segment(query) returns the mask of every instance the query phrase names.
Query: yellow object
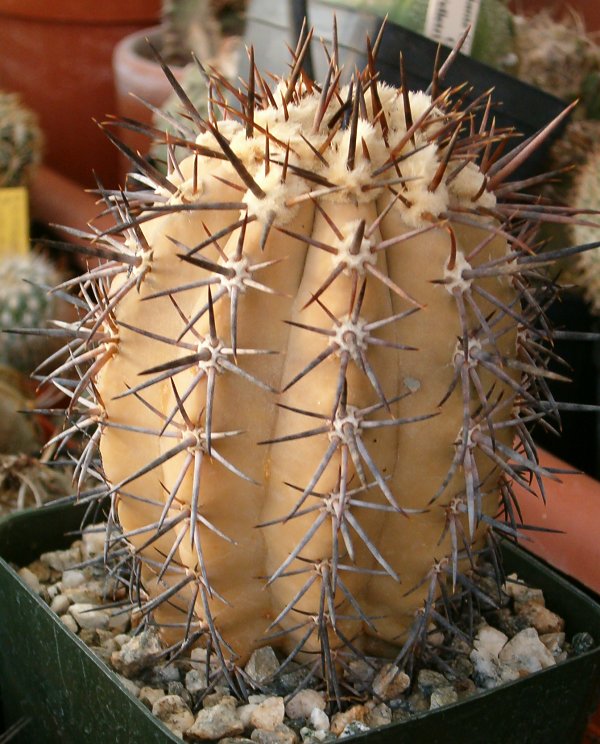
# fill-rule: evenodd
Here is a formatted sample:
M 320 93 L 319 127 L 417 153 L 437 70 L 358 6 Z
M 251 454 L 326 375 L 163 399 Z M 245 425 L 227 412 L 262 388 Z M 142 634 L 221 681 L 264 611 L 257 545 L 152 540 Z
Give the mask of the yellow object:
M 0 188 L 0 256 L 19 254 L 23 255 L 28 253 L 30 245 L 28 197 L 27 188 L 21 187 Z

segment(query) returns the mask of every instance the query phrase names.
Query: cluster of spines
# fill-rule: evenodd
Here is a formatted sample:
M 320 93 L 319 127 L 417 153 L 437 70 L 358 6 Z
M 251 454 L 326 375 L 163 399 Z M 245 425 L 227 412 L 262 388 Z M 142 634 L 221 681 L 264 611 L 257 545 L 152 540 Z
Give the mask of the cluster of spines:
M 104 427 L 125 426 L 109 421 L 95 385 L 96 376 L 118 350 L 119 330 L 114 311 L 125 295 L 138 290 L 152 264 L 152 252 L 140 224 L 168 212 L 203 210 L 245 210 L 245 202 L 171 201 L 179 193 L 174 183 L 109 134 L 110 138 L 139 168 L 138 189 L 119 193 L 98 189 L 116 223 L 112 230 L 78 235 L 89 240 L 88 254 L 103 262 L 59 287 L 60 292 L 78 286 L 80 296 L 71 300 L 81 313 L 77 323 L 62 324 L 55 332 L 64 335 L 66 360 L 45 377 L 70 398 L 67 414 L 72 423 L 54 441 L 64 447 L 74 434 L 84 434 L 83 447 L 75 466 L 79 500 L 94 502 L 108 494 L 112 497 L 111 519 L 115 519 L 119 499 L 144 498 L 127 492 L 128 484 L 183 452 L 187 453 L 179 479 L 160 507 L 159 521 L 135 531 L 148 535 L 138 554 L 168 532 L 185 525 L 162 562 L 144 559 L 159 582 L 167 573 L 176 578 L 157 596 L 144 595 L 139 568 L 132 574 L 131 587 L 140 589 L 139 607 L 146 614 L 188 592 L 184 614 L 185 646 L 202 637 L 220 661 L 221 673 L 241 693 L 249 684 L 212 617 L 209 600 L 218 595 L 203 565 L 198 523 L 226 540 L 230 539 L 198 512 L 198 490 L 203 457 L 209 456 L 243 479 L 250 478 L 219 454 L 216 442 L 242 432 L 211 430 L 212 402 L 217 375 L 225 370 L 266 389 L 270 387 L 238 365 L 243 355 L 268 354 L 273 350 L 237 347 L 237 295 L 248 288 L 267 293 L 271 289 L 260 282 L 260 271 L 270 263 L 246 265 L 243 252 L 245 231 L 255 217 L 248 215 L 192 246 L 178 245 L 180 259 L 212 272 L 211 278 L 164 290 L 181 318 L 181 332 L 175 340 L 130 327 L 174 348 L 174 360 L 145 371 L 144 380 L 123 395 L 133 395 L 157 416 L 157 430 L 144 433 L 174 438 L 174 445 L 120 483 L 102 485 L 103 475 L 95 452 Z M 425 646 L 432 620 L 450 634 L 459 634 L 445 584 L 478 596 L 478 590 L 460 567 L 465 557 L 474 564 L 472 540 L 480 523 L 515 538 L 523 529 L 511 481 L 529 489 L 531 478 L 553 477 L 539 466 L 528 425 L 551 419 L 557 425 L 561 404 L 553 400 L 546 383 L 553 333 L 545 321 L 544 302 L 556 289 L 544 269 L 551 261 L 582 248 L 544 253 L 530 241 L 539 222 L 568 220 L 571 214 L 519 193 L 539 180 L 506 181 L 558 122 L 506 153 L 510 133 L 494 128 L 487 94 L 461 109 L 460 90 L 439 92 L 448 61 L 433 74 L 431 108 L 413 120 L 406 84 L 401 85 L 406 121 L 406 137 L 390 152 L 389 161 L 373 173 L 372 187 L 388 189 L 391 207 L 397 200 L 405 204 L 402 149 L 429 124 L 432 111 L 444 109 L 444 124 L 434 135 L 444 154 L 429 190 L 456 176 L 468 161 L 477 161 L 484 176 L 482 188 L 495 192 L 499 202 L 485 211 L 496 220 L 474 254 L 499 235 L 511 246 L 505 257 L 474 267 L 461 266 L 452 250 L 442 282 L 454 297 L 461 328 L 456 347 L 454 380 L 445 398 L 458 388 L 464 400 L 464 421 L 449 473 L 430 503 L 433 508 L 457 469 L 465 474 L 466 489 L 445 506 L 444 536 L 451 535 L 451 556 L 432 562 L 425 602 L 395 660 L 405 665 L 413 649 Z M 346 570 L 397 575 L 352 513 L 352 507 L 403 511 L 360 437 L 365 428 L 403 425 L 415 420 L 394 417 L 390 410 L 399 398 L 388 399 L 362 348 L 364 344 L 394 345 L 371 336 L 372 332 L 418 310 L 420 306 L 365 256 L 362 262 L 340 260 L 307 304 L 318 303 L 333 325 L 328 328 L 294 323 L 305 332 L 329 337 L 326 349 L 285 385 L 287 390 L 333 354 L 339 357 L 339 376 L 331 415 L 293 409 L 316 422 L 312 428 L 262 442 L 270 444 L 327 433 L 331 444 L 306 485 L 288 484 L 298 495 L 290 512 L 262 528 L 314 513 L 315 521 L 285 561 L 266 580 L 267 585 L 288 574 L 293 561 L 305 562 L 306 583 L 274 619 L 267 642 L 289 632 L 275 627 L 295 609 L 301 620 L 291 629 L 305 628 L 282 668 L 316 635 L 321 649 L 320 658 L 306 664 L 308 678 L 318 671 L 327 679 L 329 694 L 339 702 L 354 692 L 338 673 L 350 656 L 364 654 L 336 625 L 336 606 L 340 593 L 357 619 L 374 629 L 376 619 L 366 615 L 340 576 Z M 323 88 L 303 76 L 303 62 L 311 43 L 311 32 L 303 34 L 294 55 L 290 76 L 280 88 L 278 101 L 256 68 L 250 51 L 250 78 L 242 92 L 215 73 L 207 77 L 211 94 L 208 120 L 202 119 L 166 67 L 165 71 L 190 118 L 190 131 L 167 141 L 169 152 L 176 146 L 230 163 L 244 187 L 228 184 L 261 200 L 266 194 L 218 129 L 217 115 L 244 120 L 248 137 L 256 136 L 255 110 L 274 106 L 287 117 L 287 106 L 316 91 L 321 95 L 313 130 L 320 130 L 334 100 L 340 104 L 326 123 L 331 135 L 315 155 L 324 163 L 333 134 L 343 127 L 350 132 L 346 166 L 352 171 L 358 147 L 368 160 L 366 143 L 357 141 L 358 124 L 369 96 L 384 142 L 388 125 L 377 93 L 375 60 L 379 39 L 368 50 L 367 68 L 355 73 L 346 98 L 342 99 L 336 41 Z M 338 190 L 340 186 L 289 161 L 289 150 L 267 130 L 261 132 L 265 139 L 264 170 L 279 166 L 283 181 L 291 171 L 310 183 L 310 191 L 295 198 L 295 204 Z M 372 323 L 361 323 L 360 312 L 367 281 L 379 280 L 414 308 Z M 503 474 L 501 514 L 486 517 L 480 506 L 488 485 L 475 466 L 474 451 L 483 452 Z M 363 369 L 379 401 L 363 411 L 347 404 L 347 368 L 350 361 Z M 332 314 L 320 297 L 343 272 L 351 272 L 354 283 L 345 319 Z M 334 560 L 314 563 L 301 555 L 317 529 L 329 521 L 332 526 Z M 177 293 L 209 284 L 208 303 L 190 318 L 178 305 Z M 174 407 L 165 414 L 143 398 L 144 389 L 171 379 Z M 504 276 L 518 291 L 519 302 L 504 304 L 476 280 Z M 190 420 L 185 402 L 202 376 L 208 380 L 203 423 Z M 480 207 L 451 208 L 436 221 L 482 228 Z M 337 450 L 342 452 L 338 488 L 327 494 L 314 490 L 322 473 Z M 520 359 L 509 359 L 497 348 L 508 317 L 518 326 Z M 187 471 L 195 473 L 191 504 L 174 518 L 168 514 Z M 226 342 L 219 337 L 213 308 L 223 297 L 230 301 L 231 338 Z M 175 561 L 176 550 L 187 536 L 200 555 L 197 574 Z M 318 580 L 322 589 L 319 612 L 308 617 L 294 606 Z M 265 221 L 262 246 L 273 228 L 334 255 L 338 248 Z M 352 565 L 353 543 L 350 526 L 378 565 L 376 569 Z M 360 221 L 346 255 L 359 259 L 362 243 L 378 226 Z M 218 242 L 239 229 L 238 252 L 230 259 L 223 254 Z M 512 390 L 508 398 L 481 383 L 481 369 Z M 502 427 L 514 427 L 521 443 L 507 447 L 493 433 Z M 186 391 L 178 391 L 174 378 L 181 370 L 199 369 Z M 223 259 L 219 264 L 202 258 L 201 250 L 209 244 L 216 245 Z M 370 488 L 380 488 L 388 503 L 375 505 L 362 498 Z M 195 144 L 197 131 L 213 133 L 216 147 Z M 208 313 L 210 335 L 202 337 L 194 331 L 197 321 Z M 373 255 L 407 239 L 406 235 L 371 247 Z M 494 306 L 488 317 L 483 315 L 474 294 Z M 122 533 L 115 544 L 126 557 L 122 544 L 136 533 Z M 287 153 L 282 159 L 270 156 L 271 143 Z M 125 122 L 159 139 L 160 131 Z M 467 315 L 475 314 L 480 329 L 473 333 Z M 232 110 L 225 94 L 236 96 L 240 109 Z M 203 605 L 203 621 L 194 616 L 197 601 Z M 91 475 L 101 485 L 83 491 Z M 332 634 L 343 643 L 341 649 L 330 648 Z M 116 276 L 124 276 L 117 292 L 110 289 Z M 178 174 L 179 166 L 170 154 L 169 169 Z M 368 419 L 375 412 L 389 412 L 389 418 Z M 474 113 L 483 110 L 481 126 L 474 125 Z M 192 194 L 199 180 L 195 161 Z M 352 483 L 351 465 L 361 483 Z M 409 238 L 432 228 L 416 228 Z

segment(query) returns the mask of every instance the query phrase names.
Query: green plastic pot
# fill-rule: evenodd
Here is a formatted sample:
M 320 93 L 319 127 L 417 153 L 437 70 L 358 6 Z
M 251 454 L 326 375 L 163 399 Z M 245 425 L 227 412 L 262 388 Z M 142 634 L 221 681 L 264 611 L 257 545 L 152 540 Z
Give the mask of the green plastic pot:
M 53 615 L 45 604 L 23 583 L 9 564 L 26 565 L 45 551 L 64 548 L 73 540 L 73 532 L 79 528 L 83 510 L 70 507 L 54 507 L 21 513 L 0 521 L 0 690 L 6 727 L 23 716 L 30 718 L 28 726 L 13 740 L 14 744 L 150 744 L 180 741 L 155 719 L 141 703 L 130 696 L 114 675 Z M 600 646 L 559 665 L 456 704 L 423 715 L 405 723 L 397 724 L 343 740 L 380 744 L 579 744 L 590 712 L 600 692 Z M 565 618 L 569 635 L 586 630 L 600 640 L 600 605 L 529 554 L 508 544 L 503 548 L 506 568 L 544 591 L 549 606 Z

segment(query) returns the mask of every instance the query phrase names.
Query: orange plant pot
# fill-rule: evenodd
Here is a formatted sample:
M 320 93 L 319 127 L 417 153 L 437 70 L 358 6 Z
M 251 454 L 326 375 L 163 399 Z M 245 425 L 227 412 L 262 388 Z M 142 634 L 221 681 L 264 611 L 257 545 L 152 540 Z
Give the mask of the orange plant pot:
M 523 546 L 566 574 L 577 580 L 596 593 L 600 594 L 600 482 L 587 475 L 577 474 L 558 475 L 560 482 L 544 478 L 544 485 L 547 503 L 543 503 L 538 487 L 534 484 L 537 497 L 516 486 L 524 522 L 529 525 L 562 531 L 561 533 L 537 532 L 527 532 L 528 540 L 523 542 Z M 544 450 L 539 450 L 540 464 L 547 469 L 569 470 L 570 466 Z
M 93 168 L 107 186 L 116 186 L 117 158 L 116 152 L 94 122 L 115 111 L 115 99 L 111 62 L 113 48 L 121 38 L 135 30 L 155 23 L 160 13 L 160 0 L 103 0 L 95 3 L 78 0 L 0 0 L 0 88 L 19 92 L 24 102 L 38 113 L 46 138 L 46 163 L 61 173 L 87 186 L 94 186 Z

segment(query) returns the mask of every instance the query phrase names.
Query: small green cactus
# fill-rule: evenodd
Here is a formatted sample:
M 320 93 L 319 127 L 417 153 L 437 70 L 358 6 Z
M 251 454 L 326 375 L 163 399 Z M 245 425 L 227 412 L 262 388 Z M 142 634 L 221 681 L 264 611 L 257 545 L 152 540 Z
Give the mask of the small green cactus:
M 288 75 L 271 92 L 250 56 L 250 75 L 235 119 L 211 106 L 205 118 L 186 103 L 194 136 L 177 144 L 188 152 L 165 176 L 136 156 L 141 189 L 103 194 L 119 222 L 103 236 L 91 232 L 88 254 L 95 252 L 102 263 L 80 278 L 79 321 L 62 326 L 69 341 L 51 380 L 71 397 L 68 426 L 56 441 L 89 432 L 75 475 L 82 483 L 89 468 L 103 475 L 122 536 L 139 562 L 134 583 L 142 587 L 140 607 L 173 643 L 202 643 L 217 655 L 223 676 L 234 685 L 238 667 L 256 647 L 269 642 L 323 674 L 332 698 L 342 699 L 338 673 L 347 659 L 383 649 L 400 665 L 428 644 L 429 626 L 437 618 L 450 638 L 455 631 L 449 596 L 472 586 L 467 572 L 475 555 L 496 531 L 516 538 L 520 527 L 512 484 L 553 476 L 540 468 L 528 427 L 547 415 L 556 420 L 561 406 L 547 396 L 547 348 L 553 341 L 545 319 L 545 291 L 557 289 L 542 271 L 563 252 L 539 253 L 534 229 L 555 214 L 518 193 L 510 176 L 562 118 L 552 121 L 539 136 L 510 151 L 509 134 L 473 126 L 472 113 L 434 78 L 431 95 L 390 87 L 379 81 L 371 51 L 365 69 L 342 86 L 335 48 L 324 83 L 318 85 L 301 72 L 312 34 L 300 41 Z M 228 82 L 215 74 L 215 101 Z
M 49 290 L 59 282 L 59 273 L 51 262 L 41 254 L 31 253 L 23 256 L 12 256 L 0 260 L 0 363 L 29 374 L 47 357 L 54 344 L 52 340 L 43 335 L 26 334 L 14 332 L 19 329 L 43 329 L 48 327 L 48 322 L 59 314 L 59 302 L 56 295 L 50 294 Z
M 41 160 L 43 137 L 35 114 L 21 103 L 18 94 L 0 91 L 0 188 L 26 185 L 30 177 L 31 173 Z

